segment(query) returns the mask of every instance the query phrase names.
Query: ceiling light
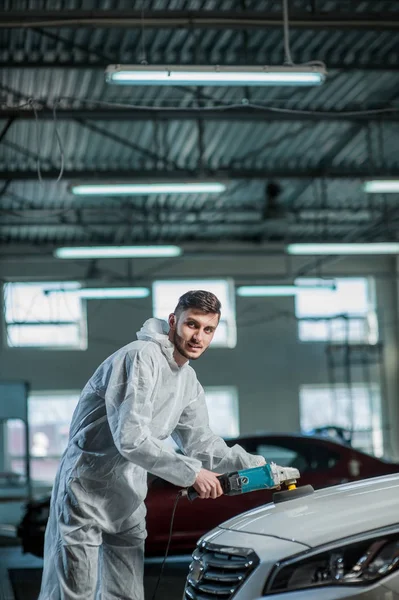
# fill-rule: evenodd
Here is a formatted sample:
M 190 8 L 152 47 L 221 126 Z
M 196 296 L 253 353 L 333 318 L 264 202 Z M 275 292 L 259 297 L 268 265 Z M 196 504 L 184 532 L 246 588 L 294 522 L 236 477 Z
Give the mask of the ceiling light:
M 368 193 L 399 193 L 399 179 L 395 180 L 371 180 L 364 182 L 363 187 L 364 191 Z
M 43 290 L 44 294 L 56 293 L 74 290 L 78 290 L 82 287 L 80 282 L 69 282 L 65 281 L 63 282 L 47 282 L 44 284 L 38 284 L 34 282 L 33 283 L 29 282 L 25 282 L 22 284 L 23 286 L 38 285 L 43 285 Z
M 64 259 L 109 258 L 145 258 L 168 257 L 174 257 L 179 256 L 182 252 L 181 248 L 174 246 L 101 246 L 97 247 L 64 247 L 56 249 L 54 253 L 55 257 Z
M 332 280 L 326 280 L 324 281 L 318 281 L 314 283 L 304 283 L 300 285 L 268 285 L 242 286 L 237 288 L 237 295 L 244 297 L 262 297 L 285 296 L 293 296 L 304 290 L 314 289 L 315 290 L 326 289 L 335 290 L 335 282 Z
M 131 85 L 200 85 L 215 86 L 232 85 L 258 86 L 267 85 L 319 85 L 323 83 L 326 77 L 326 69 L 321 65 L 265 66 L 230 66 L 164 65 L 110 65 L 106 68 L 105 75 L 107 83 Z
M 335 243 L 305 244 L 291 244 L 287 246 L 287 253 L 293 255 L 336 255 L 365 254 L 369 255 L 388 254 L 395 254 L 399 253 L 399 243 L 388 243 Z
M 82 288 L 77 293 L 81 298 L 90 299 L 112 299 L 135 298 L 144 298 L 149 296 L 149 289 L 141 287 L 127 287 L 125 288 Z
M 269 285 L 271 286 L 242 286 L 237 288 L 237 295 L 243 297 L 256 297 L 289 296 L 293 296 L 298 293 L 299 287 L 292 285 L 287 285 L 275 286 Z
M 167 182 L 163 183 L 141 183 L 101 184 L 82 184 L 70 186 L 71 192 L 76 195 L 142 195 L 167 193 L 171 194 L 178 193 L 187 194 L 210 193 L 220 193 L 226 191 L 226 185 L 218 182 L 191 182 Z

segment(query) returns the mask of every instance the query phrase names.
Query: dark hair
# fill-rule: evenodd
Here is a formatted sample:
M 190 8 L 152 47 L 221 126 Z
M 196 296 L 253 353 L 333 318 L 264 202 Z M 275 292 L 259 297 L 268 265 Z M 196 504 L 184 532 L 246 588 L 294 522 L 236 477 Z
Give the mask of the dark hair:
M 175 316 L 179 316 L 182 311 L 189 309 L 196 309 L 205 313 L 214 313 L 220 316 L 221 312 L 221 304 L 217 297 L 213 293 L 202 290 L 192 290 L 187 292 L 180 297 L 177 305 L 174 311 Z

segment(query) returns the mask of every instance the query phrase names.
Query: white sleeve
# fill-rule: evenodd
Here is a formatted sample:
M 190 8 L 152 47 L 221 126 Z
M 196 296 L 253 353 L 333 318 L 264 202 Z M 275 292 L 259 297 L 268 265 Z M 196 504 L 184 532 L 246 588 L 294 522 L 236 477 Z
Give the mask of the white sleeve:
M 193 484 L 201 467 L 199 460 L 177 454 L 174 450 L 151 434 L 150 425 L 152 419 L 153 403 L 157 393 L 156 384 L 156 374 L 157 370 L 153 360 L 147 353 L 138 353 L 132 358 L 128 353 L 116 359 L 112 367 L 112 373 L 106 390 L 105 399 L 108 420 L 115 445 L 120 453 L 128 460 L 138 465 L 155 475 L 159 476 L 176 485 L 186 487 Z
M 172 434 L 173 438 L 187 455 L 201 461 L 203 467 L 221 474 L 227 472 L 260 466 L 264 461 L 263 457 L 249 454 L 242 447 L 237 444 L 230 448 L 221 437 L 214 434 L 209 426 L 209 420 L 204 391 L 198 382 L 198 394 L 184 410 L 177 426 Z

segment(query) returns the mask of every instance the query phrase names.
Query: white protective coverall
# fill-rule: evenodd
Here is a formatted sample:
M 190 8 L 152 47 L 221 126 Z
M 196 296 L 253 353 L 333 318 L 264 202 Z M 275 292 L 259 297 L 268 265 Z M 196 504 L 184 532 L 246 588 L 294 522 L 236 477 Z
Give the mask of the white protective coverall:
M 145 528 L 145 499 L 147 491 L 147 471 L 178 486 L 187 487 L 193 484 L 202 467 L 219 473 L 245 468 L 255 467 L 264 462 L 263 457 L 250 455 L 237 445 L 231 448 L 208 428 L 208 415 L 203 391 L 193 370 L 187 363 L 180 368 L 173 359 L 174 346 L 168 339 L 169 324 L 159 319 L 148 319 L 137 335 L 138 339 L 117 351 L 101 364 L 84 388 L 72 419 L 68 446 L 62 458 L 53 489 L 49 521 L 46 530 L 43 580 L 39 600 L 139 600 L 143 600 L 143 575 Z M 170 434 L 186 454 L 178 454 L 164 441 Z

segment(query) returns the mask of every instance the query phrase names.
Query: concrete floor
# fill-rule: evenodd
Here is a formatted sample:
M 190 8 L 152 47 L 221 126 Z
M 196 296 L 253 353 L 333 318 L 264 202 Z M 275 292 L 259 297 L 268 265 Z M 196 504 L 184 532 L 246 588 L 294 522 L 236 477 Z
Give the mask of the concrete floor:
M 0 548 L 0 600 L 16 600 L 14 596 L 8 575 L 8 569 L 27 569 L 42 568 L 43 564 L 42 560 L 29 554 L 23 554 L 19 546 L 4 546 Z M 183 591 L 189 565 L 191 561 L 191 556 L 168 557 L 165 567 L 163 576 L 157 592 L 156 600 L 182 600 Z M 145 576 L 144 581 L 146 600 L 151 600 L 159 574 L 163 558 L 147 559 L 145 565 Z

